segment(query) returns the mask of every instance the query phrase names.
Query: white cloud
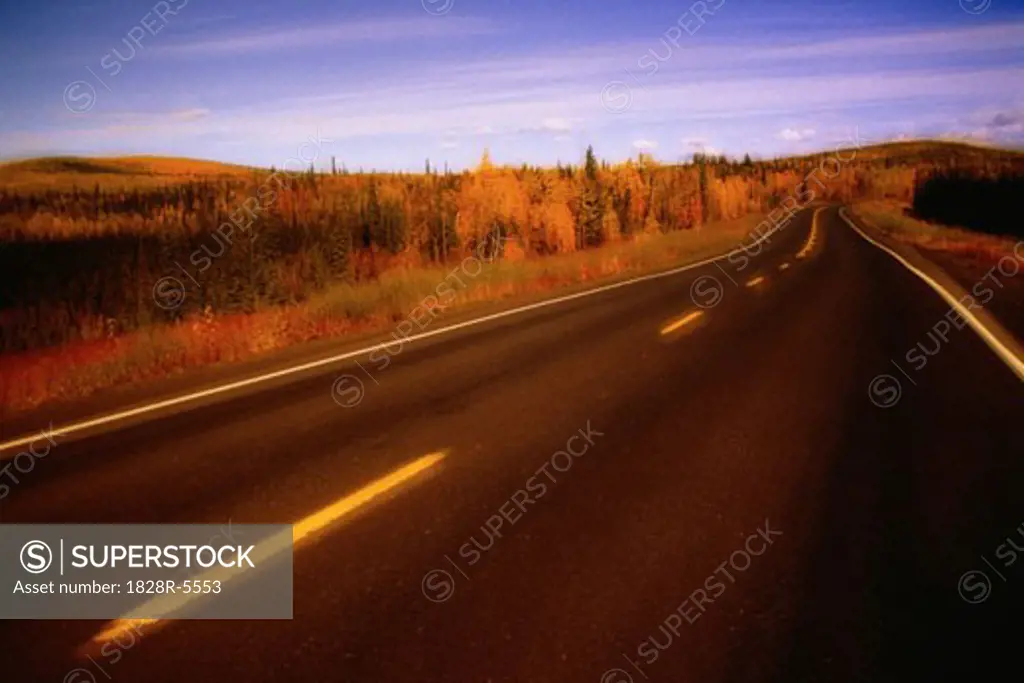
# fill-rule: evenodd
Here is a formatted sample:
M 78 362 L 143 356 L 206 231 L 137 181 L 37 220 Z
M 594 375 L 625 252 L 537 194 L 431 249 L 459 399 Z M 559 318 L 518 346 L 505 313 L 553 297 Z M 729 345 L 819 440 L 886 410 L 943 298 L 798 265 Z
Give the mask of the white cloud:
M 489 135 L 495 133 L 494 128 L 489 125 L 481 125 L 476 129 L 475 133 L 478 135 Z
M 541 125 L 542 129 L 554 132 L 568 132 L 572 130 L 572 124 L 566 119 L 558 117 L 550 117 L 544 119 Z
M 953 131 L 942 133 L 937 136 L 939 140 L 945 140 L 968 143 L 978 146 L 986 146 L 990 141 L 991 136 L 986 130 L 979 130 L 970 132 L 958 131 Z
M 633 140 L 633 147 L 639 150 L 649 150 L 657 148 L 658 145 L 656 141 L 644 139 Z
M 710 156 L 716 156 L 720 155 L 720 150 L 716 147 L 710 144 L 706 138 L 698 137 L 689 137 L 680 140 L 684 147 L 692 150 L 692 154 L 702 154 Z
M 809 128 L 799 129 L 787 128 L 780 131 L 777 135 L 779 139 L 787 141 L 804 141 L 814 137 L 817 132 L 813 129 Z
M 716 157 L 721 155 L 721 150 L 713 146 L 704 146 L 694 151 L 694 155 L 702 154 L 708 156 Z

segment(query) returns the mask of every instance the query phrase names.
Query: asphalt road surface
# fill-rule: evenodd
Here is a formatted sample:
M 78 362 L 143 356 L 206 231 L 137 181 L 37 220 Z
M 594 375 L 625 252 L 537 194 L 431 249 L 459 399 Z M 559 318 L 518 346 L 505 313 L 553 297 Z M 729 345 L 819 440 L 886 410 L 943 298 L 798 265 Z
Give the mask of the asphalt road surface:
M 928 286 L 844 224 L 833 206 L 814 219 L 804 210 L 744 265 L 740 257 L 511 316 L 408 345 L 385 369 L 343 363 L 299 379 L 58 445 L 0 504 L 4 523 L 190 523 L 297 522 L 425 454 L 445 453 L 438 463 L 295 549 L 293 621 L 172 621 L 123 646 L 116 661 L 78 650 L 105 625 L 89 621 L 2 623 L 0 681 L 167 681 L 539 682 L 744 681 L 968 681 L 1020 676 L 1024 562 L 1006 543 L 1024 549 L 1024 386 L 970 328 L 953 331 L 937 349 L 929 333 L 950 309 Z M 919 370 L 904 360 L 918 344 L 935 352 Z M 364 383 L 339 386 L 334 383 L 349 372 Z

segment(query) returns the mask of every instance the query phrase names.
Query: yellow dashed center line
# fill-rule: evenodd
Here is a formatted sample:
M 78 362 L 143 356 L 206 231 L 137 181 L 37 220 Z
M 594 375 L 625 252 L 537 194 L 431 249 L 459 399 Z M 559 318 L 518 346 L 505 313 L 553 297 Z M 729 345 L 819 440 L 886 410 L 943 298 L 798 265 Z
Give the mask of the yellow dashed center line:
M 758 276 L 748 280 L 744 285 L 749 288 L 754 287 L 760 284 L 765 281 L 765 276 Z
M 446 452 L 436 452 L 421 457 L 401 467 L 294 524 L 292 528 L 291 538 L 275 536 L 260 543 L 252 556 L 254 562 L 267 561 L 278 553 L 292 550 L 294 545 L 320 531 L 389 491 L 411 479 L 439 462 L 446 456 Z M 96 635 L 82 649 L 86 651 L 112 641 L 133 631 L 137 633 L 140 629 L 167 621 L 163 619 L 137 619 L 121 618 L 112 622 L 102 631 Z M 177 611 L 197 598 L 198 593 L 186 594 L 164 594 L 142 605 L 137 611 L 155 613 L 171 613 Z M 225 580 L 238 576 L 220 568 L 216 568 L 198 575 L 199 580 Z
M 446 452 L 436 452 L 421 457 L 407 464 L 323 509 L 307 517 L 293 525 L 293 543 L 298 543 L 309 536 L 346 516 L 352 512 L 436 464 L 446 457 Z
M 785 262 L 779 265 L 779 270 L 782 271 L 787 270 L 790 266 L 789 262 Z
M 694 311 L 688 314 L 664 327 L 661 331 L 661 335 L 667 335 L 699 319 L 704 315 L 703 311 Z
M 796 256 L 798 259 L 802 259 L 808 256 L 811 252 L 818 239 L 819 226 L 818 225 L 818 214 L 825 208 L 819 208 L 814 212 L 812 219 L 812 228 L 807 242 L 797 254 Z

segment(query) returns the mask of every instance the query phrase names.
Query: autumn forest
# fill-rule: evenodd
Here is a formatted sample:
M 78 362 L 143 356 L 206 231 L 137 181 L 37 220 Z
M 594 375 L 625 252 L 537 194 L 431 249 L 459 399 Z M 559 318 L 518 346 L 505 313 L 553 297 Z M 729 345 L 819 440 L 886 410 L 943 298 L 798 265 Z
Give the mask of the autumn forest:
M 910 143 L 850 148 L 804 157 L 758 161 L 700 156 L 685 164 L 663 164 L 646 155 L 618 164 L 603 162 L 590 149 L 580 164 L 549 168 L 497 166 L 485 153 L 477 169 L 457 173 L 427 164 L 421 173 L 351 173 L 339 169 L 287 173 L 273 169 L 240 169 L 230 174 L 197 174 L 89 183 L 88 162 L 56 159 L 64 185 L 47 187 L 0 183 L 0 345 L 9 362 L 20 355 L 119 339 L 144 330 L 276 310 L 294 312 L 320 294 L 341 286 L 353 291 L 385 280 L 386 288 L 374 297 L 388 299 L 407 274 L 456 263 L 475 253 L 503 263 L 547 263 L 550 258 L 648 241 L 656 250 L 661 235 L 714 232 L 727 221 L 772 212 L 789 198 L 789 206 L 819 201 L 849 202 L 865 198 L 898 200 L 930 220 L 954 222 L 965 215 L 979 217 L 978 229 L 1000 231 L 998 215 L 1023 196 L 1024 155 L 961 145 Z M 359 318 L 374 313 L 372 302 L 327 317 Z

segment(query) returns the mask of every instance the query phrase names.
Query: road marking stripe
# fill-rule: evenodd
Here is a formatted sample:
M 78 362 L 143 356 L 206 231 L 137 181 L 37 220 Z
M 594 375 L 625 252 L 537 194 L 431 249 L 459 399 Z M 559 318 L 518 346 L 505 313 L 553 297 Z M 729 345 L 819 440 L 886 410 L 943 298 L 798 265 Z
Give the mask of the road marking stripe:
M 753 278 L 752 278 L 745 283 L 745 286 L 749 288 L 755 287 L 765 281 L 765 276 L 758 276 Z
M 797 254 L 795 258 L 802 259 L 809 255 L 813 249 L 818 237 L 818 233 L 819 229 L 818 224 L 818 216 L 826 207 L 820 207 L 814 211 L 812 218 L 812 228 L 808 240 L 799 252 Z
M 268 561 L 275 555 L 289 550 L 302 541 L 433 466 L 446 457 L 447 453 L 440 451 L 423 456 L 397 469 L 294 524 L 292 528 L 291 538 L 272 537 L 259 545 L 252 557 L 255 564 Z M 104 644 L 145 626 L 150 626 L 170 619 L 118 619 L 92 638 L 86 649 Z M 166 594 L 149 600 L 139 608 L 154 612 L 169 613 L 178 611 L 193 601 L 210 597 L 205 595 L 191 594 Z M 197 575 L 196 580 L 220 580 L 224 582 L 240 574 L 231 574 L 229 569 L 216 567 Z
M 403 466 L 383 477 L 346 496 L 325 508 L 307 517 L 293 525 L 293 543 L 297 543 L 330 525 L 359 508 L 438 463 L 446 457 L 446 452 L 440 451 L 423 456 Z
M 790 266 L 789 262 L 785 262 L 779 265 L 779 270 L 782 271 L 787 270 Z
M 852 221 L 847 216 L 844 208 L 840 208 L 839 215 L 855 232 L 868 242 L 889 254 L 906 268 L 925 282 L 956 310 L 959 315 L 963 318 L 996 354 L 1020 379 L 1024 381 L 1024 360 L 1018 357 L 1007 347 L 966 307 L 940 284 L 928 275 L 910 263 L 899 254 L 885 245 L 873 239 L 865 233 Z
M 703 311 L 694 311 L 666 326 L 661 331 L 661 335 L 667 335 L 695 321 L 703 316 Z
M 347 360 L 394 345 L 395 338 L 375 345 L 294 366 L 171 398 L 50 429 L 46 432 L 54 437 L 65 436 L 76 432 L 117 422 L 163 409 L 192 402 L 201 399 Z M 729 257 L 738 247 L 734 247 L 726 253 L 662 272 L 645 275 L 619 282 L 510 309 L 404 338 L 405 344 L 526 312 L 586 297 L 643 282 L 668 277 L 707 265 Z M 39 439 L 39 434 L 31 434 L 0 443 L 0 452 L 30 444 Z M 762 234 L 751 246 L 758 245 L 773 236 L 781 227 Z M 13 453 L 0 453 L 0 462 L 13 458 Z

